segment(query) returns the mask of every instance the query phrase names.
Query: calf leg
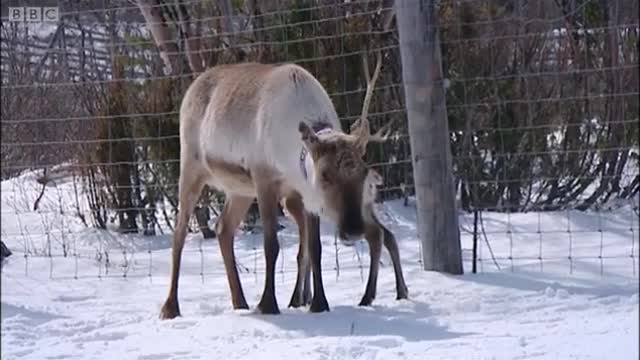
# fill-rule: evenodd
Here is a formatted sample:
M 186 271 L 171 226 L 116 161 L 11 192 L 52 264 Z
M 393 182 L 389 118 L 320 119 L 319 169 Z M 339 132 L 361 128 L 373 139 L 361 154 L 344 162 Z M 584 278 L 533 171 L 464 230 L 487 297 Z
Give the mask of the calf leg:
M 301 196 L 298 194 L 285 198 L 285 206 L 294 219 L 298 227 L 299 233 L 299 247 L 297 257 L 297 278 L 294 290 L 290 302 L 288 306 L 296 308 L 302 306 L 309 305 L 311 302 L 310 277 L 310 266 L 308 256 L 308 250 L 304 214 L 304 206 Z
M 204 186 L 203 178 L 198 174 L 181 173 L 179 183 L 179 212 L 174 232 L 172 250 L 172 268 L 169 294 L 161 310 L 160 319 L 171 319 L 180 316 L 178 297 L 178 283 L 181 261 L 181 256 L 185 240 L 187 230 L 188 222 L 193 212 L 195 205 Z M 184 169 L 191 169 L 185 165 Z
M 393 233 L 384 226 L 380 222 L 374 215 L 373 217 L 377 225 L 382 229 L 384 245 L 390 255 L 393 264 L 395 277 L 397 296 L 397 300 L 408 298 L 408 289 L 405 282 L 402 269 L 397 242 Z
M 258 308 L 263 314 L 276 314 L 280 313 L 275 294 L 275 268 L 277 257 L 279 253 L 279 245 L 277 235 L 277 226 L 278 228 L 277 215 L 278 195 L 274 187 L 258 182 L 256 185 L 258 204 L 264 232 L 264 245 L 266 264 L 265 286 Z
M 375 224 L 369 224 L 365 230 L 365 238 L 368 242 L 370 253 L 370 266 L 368 279 L 365 292 L 358 306 L 370 306 L 376 295 L 377 280 L 378 276 L 382 244 L 382 232 L 380 227 Z
M 238 226 L 246 214 L 247 211 L 252 202 L 252 198 L 233 195 L 227 198 L 221 215 L 216 224 L 216 232 L 218 236 L 218 240 L 223 259 L 231 293 L 233 309 L 249 309 L 242 288 L 238 273 L 234 250 L 234 235 Z
M 313 281 L 314 287 L 312 300 L 310 308 L 310 312 L 321 312 L 330 310 L 328 305 L 323 286 L 321 268 L 321 250 L 320 227 L 320 220 L 318 216 L 305 211 L 305 226 L 307 233 L 307 242 L 309 250 L 309 254 L 313 273 Z

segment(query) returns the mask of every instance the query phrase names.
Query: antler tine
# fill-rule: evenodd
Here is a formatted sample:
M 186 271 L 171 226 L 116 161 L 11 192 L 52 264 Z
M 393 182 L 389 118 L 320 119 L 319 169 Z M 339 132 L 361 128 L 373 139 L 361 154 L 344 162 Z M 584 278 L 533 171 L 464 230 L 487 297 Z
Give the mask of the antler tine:
M 391 126 L 395 121 L 395 119 L 391 120 L 381 128 L 374 134 L 368 134 L 369 128 L 369 123 L 367 117 L 374 89 L 381 70 L 382 60 L 382 55 L 379 49 L 376 53 L 376 64 L 373 75 L 371 77 L 370 75 L 366 53 L 363 57 L 363 63 L 365 75 L 367 82 L 367 86 L 362 112 L 360 118 L 355 121 L 352 126 L 352 130 L 360 128 L 362 132 L 366 130 L 368 137 L 368 141 L 383 142 L 388 139 L 392 132 Z
M 367 58 L 367 53 L 363 54 L 363 66 L 364 66 L 367 85 L 361 116 L 361 120 L 366 120 L 368 115 L 369 108 L 376 82 L 381 70 L 382 62 L 382 58 L 381 51 L 377 49 L 376 54 L 376 63 L 374 71 L 372 76 L 369 76 L 369 70 Z
M 387 141 L 392 132 L 391 126 L 395 121 L 396 119 L 394 118 L 377 131 L 377 132 L 369 137 L 369 142 L 382 142 Z
M 367 58 L 367 53 L 364 53 L 362 57 L 365 76 L 367 83 L 366 91 L 363 103 L 362 111 L 360 117 L 351 125 L 350 129 L 352 133 L 357 132 L 364 136 L 369 137 L 369 125 L 367 117 L 373 93 L 382 65 L 382 56 L 379 50 L 376 53 L 376 65 L 372 76 L 370 76 L 370 71 Z
M 366 138 L 370 138 L 369 129 L 368 113 L 375 85 L 379 76 L 382 64 L 382 53 L 379 48 L 376 52 L 376 63 L 372 77 L 370 71 L 368 61 L 368 53 L 363 53 L 362 59 L 365 76 L 367 82 L 367 86 L 362 108 L 361 116 L 351 125 L 350 129 L 353 134 L 357 133 Z M 386 10 L 382 20 L 383 30 L 387 31 L 391 26 L 395 13 L 393 5 L 395 0 L 384 0 L 380 10 Z M 390 126 L 385 126 L 375 134 L 371 140 L 376 140 L 380 141 L 382 138 L 386 139 L 390 133 Z M 383 137 L 382 133 L 383 131 L 387 131 Z

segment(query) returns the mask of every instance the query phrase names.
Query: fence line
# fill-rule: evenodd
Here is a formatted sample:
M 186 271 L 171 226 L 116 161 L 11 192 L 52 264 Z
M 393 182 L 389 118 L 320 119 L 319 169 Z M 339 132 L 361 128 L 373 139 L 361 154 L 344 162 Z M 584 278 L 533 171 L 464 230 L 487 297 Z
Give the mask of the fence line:
M 389 142 L 369 147 L 366 163 L 382 173 L 385 183 L 379 190 L 382 206 L 405 205 L 393 211 L 412 213 L 414 182 L 403 86 L 413 79 L 403 79 L 397 30 L 383 30 L 383 14 L 391 9 L 389 1 L 307 2 L 303 6 L 287 0 L 261 0 L 257 10 L 233 5 L 230 29 L 221 23 L 229 17 L 213 3 L 196 9 L 197 0 L 181 0 L 147 5 L 163 14 L 174 49 L 159 49 L 138 6 L 121 0 L 109 4 L 112 8 L 80 9 L 61 2 L 61 23 L 38 29 L 38 25 L 10 24 L 1 31 L 2 61 L 2 205 L 2 241 L 12 242 L 15 257 L 24 257 L 26 270 L 31 260 L 48 259 L 51 279 L 71 278 L 156 277 L 163 260 L 152 243 L 170 237 L 177 206 L 179 134 L 177 128 L 179 105 L 187 85 L 202 71 L 191 67 L 191 56 L 201 57 L 203 67 L 224 63 L 251 61 L 301 64 L 317 77 L 332 98 L 345 129 L 360 116 L 366 86 L 361 59 L 382 51 L 384 61 L 368 115 L 374 129 L 393 121 L 394 133 Z M 453 1 L 439 1 L 439 29 L 455 180 L 465 242 L 474 234 L 480 241 L 476 260 L 482 272 L 488 260 L 513 272 L 522 263 L 539 265 L 540 272 L 557 262 L 566 263 L 570 274 L 584 261 L 595 263 L 604 277 L 608 267 L 629 269 L 637 277 L 640 145 L 638 141 L 638 38 L 640 31 L 637 2 L 586 0 L 578 3 Z M 324 271 L 340 275 L 366 268 L 361 246 L 350 250 L 327 242 L 328 262 L 333 248 L 336 263 Z M 203 278 L 222 276 L 222 268 L 205 265 L 211 245 L 198 236 L 194 248 L 185 249 L 185 255 L 200 267 L 190 274 Z M 256 276 L 261 273 L 262 248 L 255 239 L 243 269 Z M 201 208 L 211 210 L 205 222 L 213 223 L 222 201 L 220 195 L 211 191 L 211 200 L 201 199 Z M 278 270 L 287 280 L 294 270 L 291 247 L 285 247 Z M 160 55 L 177 58 L 178 69 L 169 74 Z M 84 274 L 79 262 L 96 261 L 96 274 Z M 482 235 L 470 226 L 469 214 L 479 213 Z M 178 22 L 166 12 L 185 11 L 190 21 Z M 131 244 L 115 230 L 138 234 Z M 409 243 L 416 236 L 395 224 Z M 131 214 L 136 229 L 124 228 Z M 254 226 L 253 214 L 244 221 L 247 228 Z M 409 254 L 402 262 L 421 261 Z M 189 225 L 194 230 L 203 224 L 198 220 Z M 470 246 L 462 247 L 468 260 Z M 145 264 L 145 274 L 135 261 Z M 419 242 L 408 247 L 419 251 Z M 66 268 L 68 259 L 76 264 Z

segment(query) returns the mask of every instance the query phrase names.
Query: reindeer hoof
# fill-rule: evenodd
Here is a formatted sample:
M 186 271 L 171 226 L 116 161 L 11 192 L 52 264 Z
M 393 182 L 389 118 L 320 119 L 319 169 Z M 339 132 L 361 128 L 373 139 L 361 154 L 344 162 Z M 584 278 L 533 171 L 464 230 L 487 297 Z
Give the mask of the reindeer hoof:
M 235 310 L 248 310 L 249 308 L 249 306 L 243 296 L 240 300 L 232 299 L 232 303 L 234 311 Z
M 396 300 L 408 299 L 408 290 L 405 286 L 402 290 L 398 290 Z
M 330 311 L 326 298 L 323 296 L 320 298 L 314 296 L 310 307 L 310 311 L 313 313 L 317 313 L 326 311 Z
M 266 297 L 264 295 L 257 307 L 259 311 L 263 314 L 274 314 L 272 315 L 280 314 L 279 308 L 275 298 L 273 297 Z
M 248 304 L 245 302 L 246 303 L 237 304 L 233 304 L 234 311 L 235 310 L 248 310 L 249 308 Z
M 375 298 L 375 296 L 369 295 L 365 293 L 365 294 L 358 305 L 359 306 L 371 306 L 373 301 Z
M 163 306 L 160 313 L 160 319 L 164 320 L 169 319 L 173 319 L 179 316 L 181 316 L 178 303 L 176 300 L 168 299 L 167 300 Z
M 310 299 L 294 299 L 292 298 L 288 306 L 288 307 L 293 308 L 297 308 L 307 306 L 311 304 L 311 303 Z
M 296 308 L 304 306 L 304 304 L 298 299 L 294 299 L 292 298 L 289 303 L 288 306 L 290 308 Z
M 276 306 L 271 305 L 267 305 L 259 304 L 258 307 L 259 311 L 263 314 L 267 314 L 274 315 L 280 314 L 279 308 Z
M 292 296 L 289 304 L 288 307 L 292 308 L 296 308 L 306 306 L 311 304 L 311 295 L 308 293 L 303 294 L 305 295 L 300 295 L 300 293 L 296 291 Z

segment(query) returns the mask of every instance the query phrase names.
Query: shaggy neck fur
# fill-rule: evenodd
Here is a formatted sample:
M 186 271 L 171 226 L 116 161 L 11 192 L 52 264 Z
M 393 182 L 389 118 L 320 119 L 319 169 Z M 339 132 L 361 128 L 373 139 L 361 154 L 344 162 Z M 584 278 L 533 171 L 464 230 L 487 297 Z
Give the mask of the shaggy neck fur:
M 313 159 L 310 155 L 306 147 L 302 146 L 300 154 L 300 168 L 304 178 L 308 181 L 314 177 L 314 168 Z M 318 124 L 314 124 L 313 129 L 316 135 L 320 135 L 334 131 L 330 124 L 323 123 Z
M 312 156 L 303 144 L 299 154 L 298 165 L 301 183 L 298 185 L 304 200 L 305 205 L 308 211 L 319 215 L 323 214 L 324 203 L 322 198 L 315 187 L 315 177 L 314 162 Z M 331 123 L 323 122 L 318 122 L 313 124 L 312 123 L 312 128 L 319 137 L 336 131 Z

